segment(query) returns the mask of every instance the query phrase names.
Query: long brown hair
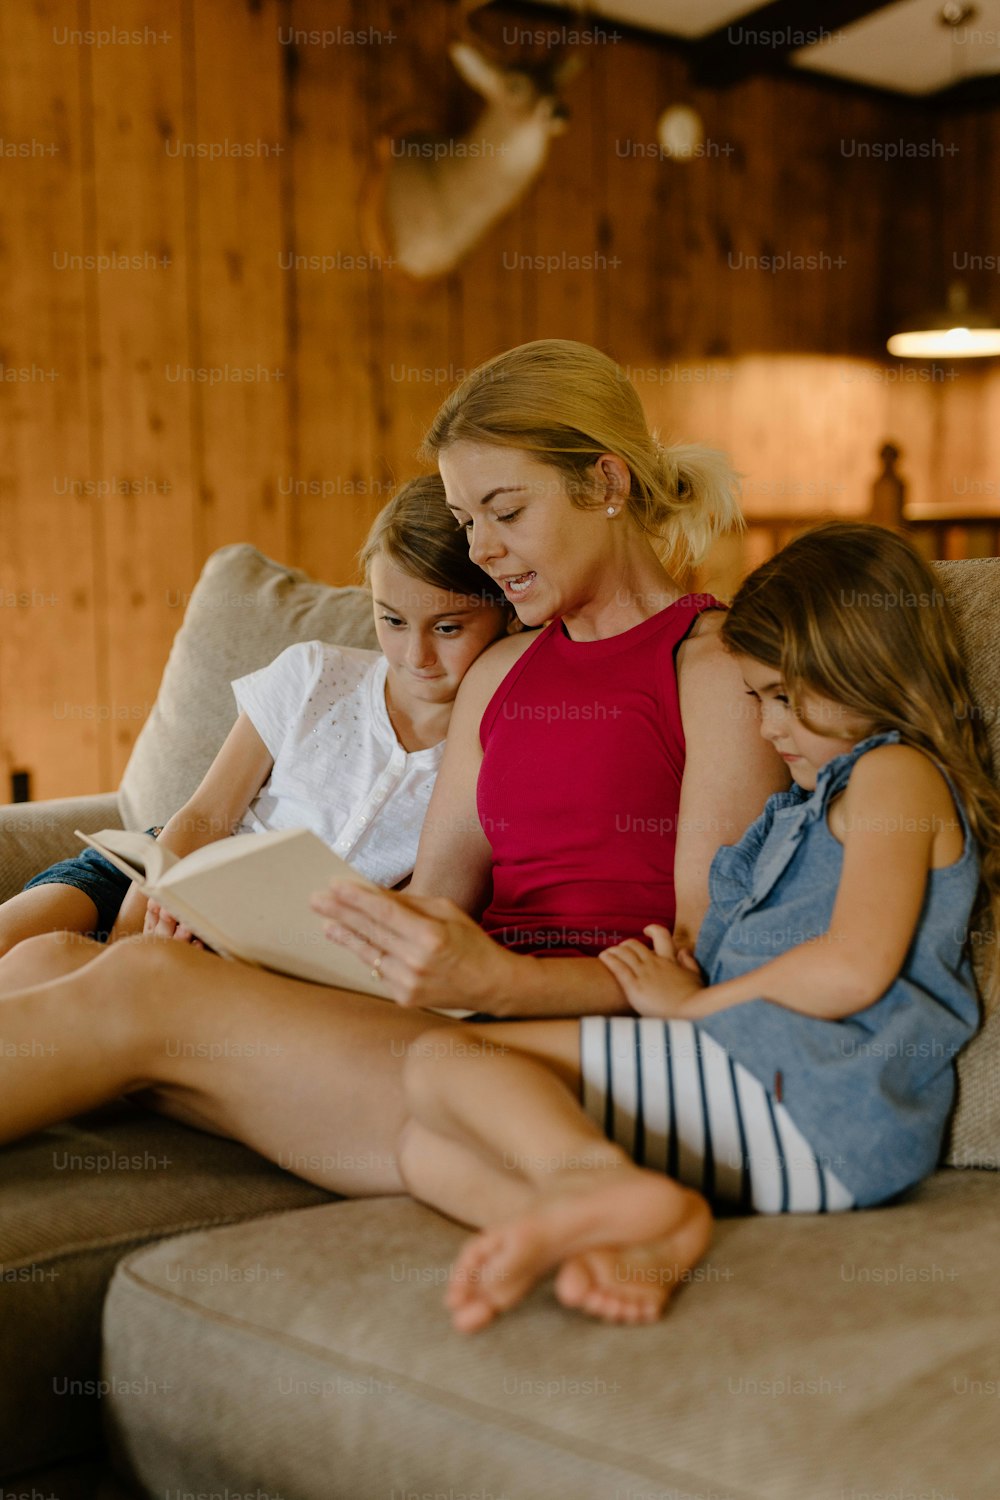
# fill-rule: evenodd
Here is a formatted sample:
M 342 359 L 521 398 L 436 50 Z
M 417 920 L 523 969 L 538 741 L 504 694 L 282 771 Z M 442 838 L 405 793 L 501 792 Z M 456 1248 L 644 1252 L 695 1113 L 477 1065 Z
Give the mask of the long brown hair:
M 723 452 L 693 444 L 661 445 L 649 428 L 636 390 L 616 362 L 589 345 L 570 340 L 548 339 L 522 344 L 473 369 L 442 404 L 424 441 L 420 457 L 435 462 L 442 450 L 458 440 L 516 448 L 557 469 L 566 482 L 571 501 L 581 509 L 599 503 L 589 469 L 602 453 L 611 453 L 625 462 L 632 476 L 627 508 L 665 563 L 680 570 L 702 561 L 715 537 L 744 524 L 737 497 L 738 479 Z
M 905 538 L 874 524 L 832 521 L 799 536 L 745 579 L 724 619 L 721 638 L 728 648 L 779 670 L 791 704 L 809 728 L 797 700 L 810 690 L 848 708 L 870 724 L 871 734 L 898 730 L 902 742 L 925 751 L 949 773 L 958 791 L 980 854 L 981 885 L 973 918 L 990 918 L 1000 931 L 1000 794 L 994 782 L 986 722 L 974 701 L 946 596 L 932 570 Z M 997 972 L 996 945 L 992 945 L 988 973 Z

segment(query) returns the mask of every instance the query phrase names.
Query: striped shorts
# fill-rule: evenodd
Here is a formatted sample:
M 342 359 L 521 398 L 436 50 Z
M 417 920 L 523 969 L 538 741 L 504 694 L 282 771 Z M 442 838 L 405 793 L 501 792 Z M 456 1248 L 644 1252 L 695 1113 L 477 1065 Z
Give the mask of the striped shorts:
M 853 1196 L 814 1152 L 786 1110 L 740 1062 L 734 1060 L 716 1040 L 687 1021 L 649 1018 L 588 1016 L 581 1019 L 581 1067 L 584 1109 L 597 1126 L 641 1166 L 657 1170 L 704 1194 L 710 1202 L 742 1211 L 816 1213 L 853 1209 Z

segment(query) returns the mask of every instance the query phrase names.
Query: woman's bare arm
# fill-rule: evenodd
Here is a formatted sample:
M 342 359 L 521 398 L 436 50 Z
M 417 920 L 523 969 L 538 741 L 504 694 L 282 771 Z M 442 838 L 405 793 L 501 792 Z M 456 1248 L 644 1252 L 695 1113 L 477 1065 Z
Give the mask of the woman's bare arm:
M 483 713 L 510 668 L 536 636 L 526 632 L 500 641 L 476 660 L 459 690 L 442 765 L 421 836 L 414 875 L 405 892 L 382 894 L 339 882 L 313 899 L 314 909 L 331 919 L 330 933 L 372 963 L 381 956 L 383 974 L 393 982 L 401 1005 L 474 1008 L 498 1016 L 547 1016 L 624 1013 L 628 1008 L 617 982 L 595 958 L 538 958 L 514 954 L 487 936 L 469 917 L 480 915 L 488 896 L 492 850 L 477 814 L 476 787 L 483 754 L 479 736 Z
M 719 637 L 723 616 L 714 611 L 704 613 L 677 653 L 678 687 L 686 754 L 679 809 L 675 862 L 676 917 L 673 936 L 678 947 L 692 947 L 708 905 L 708 872 L 713 858 L 720 845 L 736 843 L 762 810 L 769 795 L 789 786 L 788 770 L 760 732 L 759 705 L 747 693 L 739 668 Z
M 517 954 L 499 945 L 451 900 L 370 889 L 349 881 L 334 881 L 326 891 L 314 894 L 312 908 L 328 918 L 327 934 L 360 955 L 369 965 L 379 961 L 382 975 L 391 985 L 397 1002 L 403 1006 L 469 1009 L 504 1018 L 532 1018 L 627 1013 L 630 1008 L 616 979 L 596 957 L 539 957 Z
M 689 966 L 679 964 L 667 929 L 648 927 L 656 952 L 632 940 L 600 955 L 616 976 L 637 1013 L 658 1018 L 700 1019 L 749 1001 L 763 999 L 805 1015 L 828 1021 L 842 1020 L 867 1008 L 882 996 L 900 972 L 920 920 L 929 869 L 960 857 L 963 835 L 946 781 L 928 757 L 909 745 L 885 745 L 870 752 L 857 765 L 829 823 L 839 822 L 844 852 L 840 878 L 828 930 L 736 977 L 707 987 Z
M 484 712 L 512 665 L 536 637 L 533 631 L 504 638 L 488 649 L 473 663 L 460 687 L 450 722 L 444 755 L 421 834 L 413 877 L 407 888 L 407 895 L 446 896 L 465 912 L 478 917 L 488 898 L 492 850 L 477 813 L 477 782 L 483 757 L 479 729 Z

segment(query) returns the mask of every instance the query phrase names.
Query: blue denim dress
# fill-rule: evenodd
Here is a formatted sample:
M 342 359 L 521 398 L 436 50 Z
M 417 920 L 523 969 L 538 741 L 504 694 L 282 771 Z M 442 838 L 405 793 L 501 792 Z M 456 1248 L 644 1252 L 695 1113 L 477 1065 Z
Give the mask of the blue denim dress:
M 697 1026 L 715 1038 L 783 1103 L 820 1160 L 830 1165 L 861 1207 L 886 1200 L 935 1170 L 955 1089 L 955 1056 L 978 1028 L 980 1011 L 965 937 L 979 882 L 978 852 L 957 793 L 949 781 L 965 834 L 963 852 L 954 864 L 930 872 L 917 930 L 898 977 L 874 1004 L 842 1020 L 815 1019 L 765 999 L 751 1000 L 697 1021 Z M 845 787 L 856 762 L 872 748 L 901 740 L 898 732 L 873 735 L 821 767 L 814 792 L 798 788 L 774 795 L 740 842 L 717 851 L 709 876 L 710 906 L 697 941 L 696 955 L 710 985 L 741 976 L 777 955 L 828 930 L 842 870 L 843 848 L 827 827 L 830 800 Z

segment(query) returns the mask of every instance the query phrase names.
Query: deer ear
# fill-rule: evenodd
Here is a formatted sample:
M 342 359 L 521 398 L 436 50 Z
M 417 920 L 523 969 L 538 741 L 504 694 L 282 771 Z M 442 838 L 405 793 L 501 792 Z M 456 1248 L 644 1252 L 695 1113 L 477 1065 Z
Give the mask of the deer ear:
M 495 100 L 500 98 L 503 92 L 503 71 L 490 62 L 482 53 L 467 43 L 456 41 L 450 45 L 448 50 L 455 68 L 466 83 L 488 100 Z

